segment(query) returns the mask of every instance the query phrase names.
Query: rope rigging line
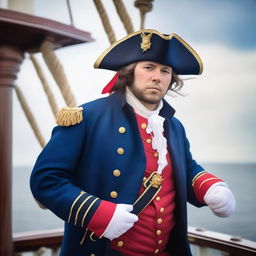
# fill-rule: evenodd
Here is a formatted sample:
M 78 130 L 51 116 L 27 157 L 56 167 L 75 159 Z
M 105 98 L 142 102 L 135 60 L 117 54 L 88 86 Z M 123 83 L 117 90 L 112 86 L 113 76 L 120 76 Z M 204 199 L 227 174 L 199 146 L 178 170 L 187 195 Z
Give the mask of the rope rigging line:
M 52 111 L 54 115 L 54 117 L 56 117 L 59 110 L 58 106 L 57 105 L 56 100 L 52 91 L 44 74 L 34 54 L 30 54 L 30 59 L 32 62 L 39 78 L 41 82 L 43 88 L 46 95 Z
M 144 28 L 145 20 L 146 13 L 151 11 L 153 7 L 153 3 L 151 3 L 155 0 L 135 0 L 134 2 L 134 6 L 139 9 L 140 13 L 141 20 L 140 29 L 143 29 Z
M 113 0 L 113 2 L 117 11 L 118 14 L 127 32 L 127 34 L 134 32 L 133 26 L 130 18 L 127 12 L 122 0 Z
M 68 107 L 73 107 L 77 105 L 76 100 L 71 90 L 66 76 L 63 67 L 54 51 L 55 45 L 51 42 L 47 40 L 42 43 L 41 47 L 41 51 L 44 59 L 57 84 L 59 87 L 63 97 Z
M 75 97 L 72 92 L 62 65 L 54 51 L 56 47 L 54 43 L 49 40 L 45 40 L 42 44 L 40 48 L 43 58 L 58 86 L 66 104 L 69 107 L 74 107 L 77 105 Z M 55 118 L 59 112 L 59 109 L 56 100 L 47 80 L 34 54 L 30 54 L 30 59 L 32 62 L 39 78 Z M 22 92 L 20 88 L 16 86 L 15 89 L 16 93 L 26 117 L 41 147 L 45 147 L 45 141 L 33 114 L 30 109 Z M 102 0 L 93 0 L 102 22 L 104 29 L 107 34 L 110 44 L 116 42 L 116 38 L 108 17 L 105 9 L 101 1 Z M 134 32 L 132 22 L 127 12 L 122 0 L 113 0 L 116 10 L 126 30 L 127 34 Z M 133 5 L 140 10 L 141 22 L 141 30 L 144 26 L 145 20 L 145 14 L 151 11 L 153 6 L 153 0 L 135 0 Z M 70 1 L 66 0 L 68 8 L 71 26 L 74 26 L 72 13 L 71 10 Z
M 71 7 L 70 1 L 68 0 L 66 0 L 68 12 L 70 21 L 70 25 L 74 27 L 74 21 L 72 12 Z
M 18 98 L 20 102 L 22 108 L 29 123 L 38 141 L 42 148 L 43 147 L 45 146 L 45 141 L 43 137 L 39 127 L 32 112 L 31 111 L 21 90 L 18 86 L 15 86 L 15 91 Z
M 102 0 L 93 0 L 97 10 L 100 16 L 104 29 L 107 34 L 109 41 L 111 44 L 115 42 L 116 40 L 116 38 L 113 30 L 108 17 L 105 9 L 101 1 Z

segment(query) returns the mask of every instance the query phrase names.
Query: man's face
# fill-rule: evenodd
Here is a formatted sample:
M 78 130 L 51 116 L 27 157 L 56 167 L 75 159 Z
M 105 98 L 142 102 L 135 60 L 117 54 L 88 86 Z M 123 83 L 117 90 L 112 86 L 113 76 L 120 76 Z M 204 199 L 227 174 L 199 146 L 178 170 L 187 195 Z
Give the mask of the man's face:
M 134 95 L 139 99 L 142 104 L 150 110 L 156 109 L 159 103 L 165 95 L 167 91 L 171 81 L 172 75 L 172 68 L 155 62 L 147 61 L 137 62 L 134 72 L 134 82 L 130 88 Z

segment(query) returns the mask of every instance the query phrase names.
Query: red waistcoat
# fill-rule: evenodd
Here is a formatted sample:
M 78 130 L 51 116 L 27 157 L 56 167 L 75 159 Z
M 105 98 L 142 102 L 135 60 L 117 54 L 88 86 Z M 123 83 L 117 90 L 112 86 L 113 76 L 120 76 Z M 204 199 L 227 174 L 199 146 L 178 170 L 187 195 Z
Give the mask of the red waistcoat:
M 139 219 L 130 230 L 118 238 L 113 240 L 111 244 L 111 247 L 116 250 L 127 256 L 138 256 L 155 255 L 166 256 L 169 254 L 164 253 L 170 232 L 175 224 L 174 216 L 175 200 L 175 190 L 174 186 L 172 165 L 169 153 L 167 155 L 168 164 L 163 170 L 162 175 L 164 179 L 161 189 L 155 198 L 139 215 Z M 158 153 L 152 148 L 152 135 L 146 133 L 147 123 L 148 120 L 136 114 L 140 132 L 143 143 L 146 156 L 146 168 L 144 178 L 145 180 L 152 172 L 157 170 Z M 138 197 L 145 189 L 142 183 Z

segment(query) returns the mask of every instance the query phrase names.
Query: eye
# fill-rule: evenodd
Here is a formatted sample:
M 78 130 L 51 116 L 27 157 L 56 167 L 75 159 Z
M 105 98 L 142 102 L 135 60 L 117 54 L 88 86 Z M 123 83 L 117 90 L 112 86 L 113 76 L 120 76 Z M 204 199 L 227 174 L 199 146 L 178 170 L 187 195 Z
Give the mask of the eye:
M 151 66 L 145 66 L 144 68 L 148 70 L 152 70 L 154 68 Z
M 166 74 L 170 74 L 172 72 L 168 69 L 163 69 L 162 72 Z

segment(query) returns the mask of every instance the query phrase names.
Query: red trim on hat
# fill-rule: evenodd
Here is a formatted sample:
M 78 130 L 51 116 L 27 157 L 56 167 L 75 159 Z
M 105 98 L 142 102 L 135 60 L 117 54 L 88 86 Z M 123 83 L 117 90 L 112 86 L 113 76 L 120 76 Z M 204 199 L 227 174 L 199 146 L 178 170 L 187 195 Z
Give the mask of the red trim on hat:
M 103 88 L 102 93 L 102 94 L 109 93 L 110 93 L 117 81 L 119 77 L 119 72 L 117 72 L 108 84 Z

